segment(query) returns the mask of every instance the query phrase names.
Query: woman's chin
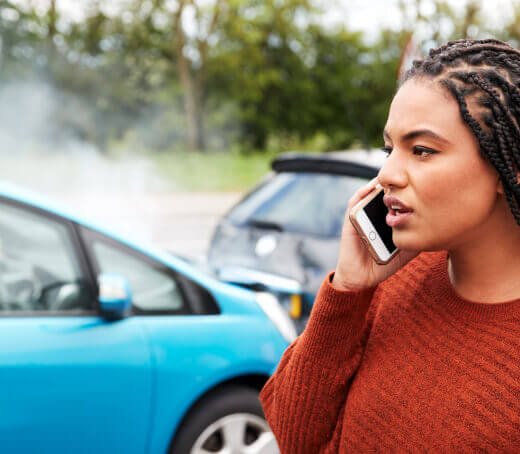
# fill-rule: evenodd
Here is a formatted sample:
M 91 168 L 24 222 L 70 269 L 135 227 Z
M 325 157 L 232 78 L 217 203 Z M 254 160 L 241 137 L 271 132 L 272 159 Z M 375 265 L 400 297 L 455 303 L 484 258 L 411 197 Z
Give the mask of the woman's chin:
M 424 238 L 415 234 L 411 232 L 399 231 L 394 230 L 392 237 L 394 243 L 398 249 L 405 251 L 422 251 L 428 249 L 428 245 Z

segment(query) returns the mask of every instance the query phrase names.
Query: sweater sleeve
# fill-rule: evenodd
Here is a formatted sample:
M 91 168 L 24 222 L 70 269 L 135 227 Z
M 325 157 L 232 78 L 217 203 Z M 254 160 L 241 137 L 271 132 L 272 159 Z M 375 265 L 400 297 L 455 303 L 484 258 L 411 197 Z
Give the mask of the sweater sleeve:
M 344 406 L 351 379 L 357 370 L 371 326 L 371 318 L 368 310 L 376 287 L 356 292 L 336 290 L 331 284 L 333 273 L 329 273 L 318 293 L 307 325 L 304 331 L 285 351 L 276 371 L 262 389 L 260 396 L 266 418 L 276 438 L 282 454 L 298 454 L 337 453 L 339 440 L 337 426 L 342 424 L 341 411 Z

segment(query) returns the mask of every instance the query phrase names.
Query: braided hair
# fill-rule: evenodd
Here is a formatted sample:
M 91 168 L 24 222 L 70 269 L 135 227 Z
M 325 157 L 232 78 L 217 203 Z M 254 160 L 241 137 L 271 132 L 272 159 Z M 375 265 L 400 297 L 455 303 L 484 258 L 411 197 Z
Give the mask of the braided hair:
M 412 78 L 427 78 L 438 82 L 449 91 L 458 103 L 461 117 L 477 139 L 480 146 L 480 152 L 498 172 L 503 185 L 506 198 L 516 222 L 520 225 L 520 185 L 516 174 L 520 172 L 520 52 L 508 44 L 495 39 L 475 40 L 462 39 L 449 42 L 436 49 L 431 49 L 425 59 L 415 60 L 412 67 L 400 81 L 400 85 Z

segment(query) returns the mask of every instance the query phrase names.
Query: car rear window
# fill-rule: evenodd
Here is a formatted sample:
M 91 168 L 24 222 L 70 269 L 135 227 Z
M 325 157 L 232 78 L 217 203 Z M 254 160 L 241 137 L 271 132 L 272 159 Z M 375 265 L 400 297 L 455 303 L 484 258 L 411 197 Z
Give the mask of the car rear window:
M 267 228 L 272 228 L 290 232 L 328 237 L 340 237 L 348 201 L 355 191 L 367 182 L 366 179 L 348 176 L 308 173 L 297 173 L 283 172 L 276 175 L 251 193 L 230 212 L 227 217 L 232 224 L 239 226 L 249 225 L 254 226 L 262 225 Z

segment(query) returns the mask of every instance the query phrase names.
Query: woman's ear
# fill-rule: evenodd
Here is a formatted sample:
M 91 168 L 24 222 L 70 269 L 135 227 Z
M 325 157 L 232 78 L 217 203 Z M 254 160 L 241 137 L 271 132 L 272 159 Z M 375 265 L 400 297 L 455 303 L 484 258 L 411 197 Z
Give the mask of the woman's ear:
M 497 187 L 496 185 L 497 192 L 498 194 L 503 195 L 505 194 L 504 188 L 501 179 L 499 175 L 497 178 Z
M 503 185 L 501 180 L 500 175 L 497 175 L 497 193 L 501 195 L 504 195 L 505 193 Z M 517 183 L 518 182 L 520 182 L 520 172 L 516 172 Z

